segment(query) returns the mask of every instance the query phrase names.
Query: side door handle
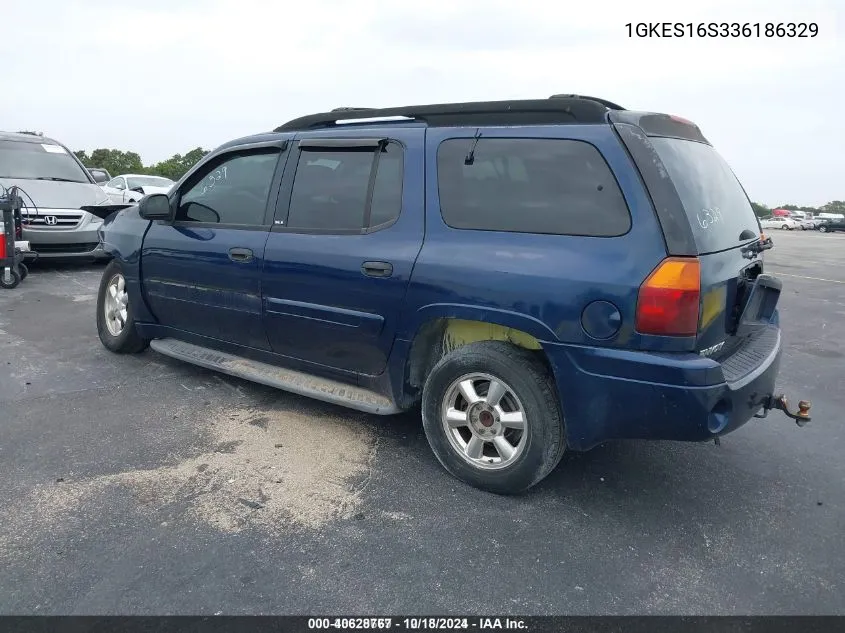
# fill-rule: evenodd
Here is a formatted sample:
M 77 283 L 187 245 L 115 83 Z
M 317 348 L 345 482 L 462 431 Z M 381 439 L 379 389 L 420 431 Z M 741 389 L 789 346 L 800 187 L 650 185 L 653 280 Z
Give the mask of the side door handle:
M 362 264 L 361 270 L 364 275 L 372 277 L 391 277 L 393 270 L 393 266 L 389 262 L 377 261 L 367 261 Z
M 241 263 L 247 263 L 253 261 L 253 253 L 252 249 L 235 247 L 229 250 L 229 259 L 234 262 Z

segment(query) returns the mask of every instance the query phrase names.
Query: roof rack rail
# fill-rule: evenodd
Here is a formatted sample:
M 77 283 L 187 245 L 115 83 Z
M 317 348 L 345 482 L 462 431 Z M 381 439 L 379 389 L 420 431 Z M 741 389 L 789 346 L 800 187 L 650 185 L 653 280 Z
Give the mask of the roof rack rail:
M 595 101 L 613 110 L 624 110 L 627 109 L 613 102 L 600 98 L 582 95 L 570 94 L 555 94 L 548 97 L 551 99 L 583 99 Z
M 533 125 L 575 123 L 604 123 L 609 109 L 624 109 L 603 99 L 570 95 L 561 95 L 545 99 L 452 103 L 382 108 L 337 108 L 329 112 L 313 114 L 294 119 L 276 128 L 274 132 L 327 128 L 345 120 L 379 119 L 402 117 L 426 123 L 430 126 L 491 125 Z

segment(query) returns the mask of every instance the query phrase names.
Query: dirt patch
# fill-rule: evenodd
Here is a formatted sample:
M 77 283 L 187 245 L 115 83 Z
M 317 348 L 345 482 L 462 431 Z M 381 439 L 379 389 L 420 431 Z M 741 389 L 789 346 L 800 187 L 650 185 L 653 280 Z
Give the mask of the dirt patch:
M 372 434 L 362 425 L 331 417 L 316 418 L 289 411 L 240 409 L 219 412 L 210 422 L 213 437 L 209 451 L 173 465 L 149 470 L 135 470 L 88 479 L 60 481 L 37 487 L 21 501 L 11 514 L 12 520 L 0 529 L 0 541 L 12 546 L 29 533 L 39 533 L 60 523 L 68 527 L 92 512 L 93 508 L 104 506 L 103 495 L 129 494 L 142 511 L 156 514 L 163 521 L 175 520 L 181 515 L 210 524 L 226 532 L 235 532 L 252 527 L 276 532 L 295 527 L 316 528 L 333 519 L 350 517 L 355 514 L 363 487 L 353 483 L 367 480 L 376 445 Z M 179 419 L 190 419 L 186 411 Z

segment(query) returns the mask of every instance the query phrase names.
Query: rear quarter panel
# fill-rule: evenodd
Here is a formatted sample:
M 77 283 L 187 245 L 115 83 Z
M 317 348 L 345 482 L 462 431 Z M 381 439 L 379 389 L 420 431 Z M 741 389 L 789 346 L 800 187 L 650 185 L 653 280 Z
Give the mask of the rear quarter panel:
M 415 267 L 408 293 L 400 339 L 411 340 L 424 322 L 437 317 L 454 317 L 492 322 L 526 331 L 541 341 L 571 344 L 671 351 L 689 348 L 689 340 L 638 335 L 633 326 L 639 286 L 666 253 L 665 244 L 650 201 L 631 160 L 609 125 L 569 125 L 559 126 L 483 128 L 483 138 L 524 138 L 569 139 L 589 142 L 601 152 L 617 180 L 631 214 L 631 229 L 623 236 L 613 238 L 533 234 L 455 229 L 448 226 L 441 216 L 437 177 L 437 149 L 446 138 L 472 138 L 477 128 L 429 128 L 426 139 L 426 238 Z M 581 326 L 582 310 L 593 301 L 611 301 L 623 316 L 616 335 L 601 340 L 590 337 Z

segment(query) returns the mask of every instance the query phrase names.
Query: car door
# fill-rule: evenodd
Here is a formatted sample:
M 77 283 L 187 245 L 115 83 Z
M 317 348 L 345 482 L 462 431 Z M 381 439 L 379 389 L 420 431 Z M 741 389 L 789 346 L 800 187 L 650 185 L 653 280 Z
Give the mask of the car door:
M 308 362 L 362 374 L 377 375 L 384 370 L 394 339 L 403 300 L 424 233 L 423 150 L 424 128 L 403 128 L 376 132 L 355 132 L 312 133 L 300 138 L 288 161 L 273 226 L 267 244 L 262 285 L 266 331 L 273 351 Z
M 270 349 L 262 322 L 261 281 L 264 253 L 285 153 L 282 142 L 274 142 L 227 150 L 206 161 L 170 195 L 175 214 L 173 222 L 153 222 L 145 236 L 142 249 L 143 288 L 151 310 L 161 324 L 173 328 L 176 336 L 180 331 L 246 347 Z

